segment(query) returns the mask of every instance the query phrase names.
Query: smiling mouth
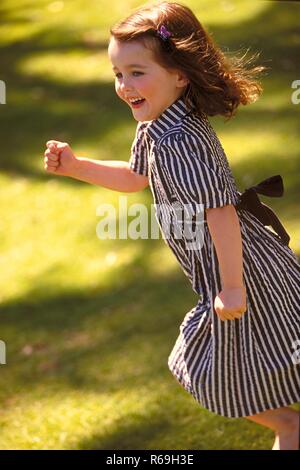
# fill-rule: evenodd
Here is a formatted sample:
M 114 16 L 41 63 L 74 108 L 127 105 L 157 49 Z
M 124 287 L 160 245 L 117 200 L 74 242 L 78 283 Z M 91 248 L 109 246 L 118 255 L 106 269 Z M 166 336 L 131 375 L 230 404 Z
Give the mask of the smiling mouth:
M 134 102 L 130 102 L 130 105 L 134 108 L 139 108 L 145 101 L 145 99 L 141 99 L 141 100 Z

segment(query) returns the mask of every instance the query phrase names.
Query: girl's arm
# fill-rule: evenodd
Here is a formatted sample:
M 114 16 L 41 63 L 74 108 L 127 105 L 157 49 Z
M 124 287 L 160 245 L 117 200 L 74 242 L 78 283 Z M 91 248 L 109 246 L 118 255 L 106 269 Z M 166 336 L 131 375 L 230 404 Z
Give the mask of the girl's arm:
M 99 185 L 112 190 L 124 192 L 133 192 L 142 190 L 149 184 L 148 177 L 136 173 L 130 169 L 128 162 L 122 161 L 111 161 L 93 160 L 85 158 L 76 157 L 68 144 L 52 140 L 47 142 L 47 149 L 44 154 L 45 168 L 48 171 L 61 176 L 67 176 L 92 184 Z
M 148 177 L 133 172 L 129 167 L 128 162 L 122 161 L 112 161 L 92 160 L 90 159 L 77 157 L 77 163 L 74 170 L 70 176 L 76 179 L 117 191 L 126 192 L 134 192 L 142 190 L 149 184 Z
M 234 205 L 227 205 L 219 208 L 206 209 L 206 217 L 208 226 L 217 254 L 219 264 L 222 289 L 217 298 L 215 303 L 218 307 L 220 313 L 221 319 L 232 319 L 240 317 L 246 310 L 246 291 L 243 280 L 243 265 L 242 242 L 239 220 Z
M 236 211 L 233 205 L 226 205 L 226 206 L 210 209 L 206 209 L 206 214 L 208 227 L 216 250 L 219 263 L 222 285 L 223 288 L 229 287 L 230 288 L 239 287 L 243 286 L 243 274 L 242 242 L 239 221 Z

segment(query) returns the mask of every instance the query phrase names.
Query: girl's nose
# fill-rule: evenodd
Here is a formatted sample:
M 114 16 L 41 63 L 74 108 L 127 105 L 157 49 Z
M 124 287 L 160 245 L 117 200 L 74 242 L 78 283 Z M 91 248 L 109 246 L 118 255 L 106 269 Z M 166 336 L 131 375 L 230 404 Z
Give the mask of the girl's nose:
M 132 87 L 129 79 L 123 79 L 121 85 L 121 90 L 125 93 L 129 93 L 131 92 L 133 88 Z

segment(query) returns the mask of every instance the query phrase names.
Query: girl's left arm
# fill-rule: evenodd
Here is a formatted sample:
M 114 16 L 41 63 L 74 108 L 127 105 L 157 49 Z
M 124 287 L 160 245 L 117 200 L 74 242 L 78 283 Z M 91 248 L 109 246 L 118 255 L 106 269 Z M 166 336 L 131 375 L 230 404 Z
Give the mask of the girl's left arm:
M 243 282 L 243 263 L 242 242 L 239 219 L 234 206 L 232 205 L 227 205 L 221 207 L 206 209 L 206 217 L 208 226 L 217 254 L 219 264 L 222 290 L 215 299 L 215 310 L 222 320 L 240 318 L 246 310 L 246 289 Z

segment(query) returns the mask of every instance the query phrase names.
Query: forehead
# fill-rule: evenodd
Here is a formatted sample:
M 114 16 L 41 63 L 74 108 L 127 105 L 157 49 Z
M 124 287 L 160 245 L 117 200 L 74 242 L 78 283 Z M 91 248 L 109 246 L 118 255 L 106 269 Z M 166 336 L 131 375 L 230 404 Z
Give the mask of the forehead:
M 138 64 L 146 66 L 149 65 L 153 65 L 153 55 L 151 51 L 145 47 L 142 43 L 138 41 L 122 42 L 116 40 L 112 37 L 109 43 L 108 49 L 108 53 L 110 60 L 114 66 L 118 67 L 119 65 L 123 67 L 128 67 L 133 64 Z

